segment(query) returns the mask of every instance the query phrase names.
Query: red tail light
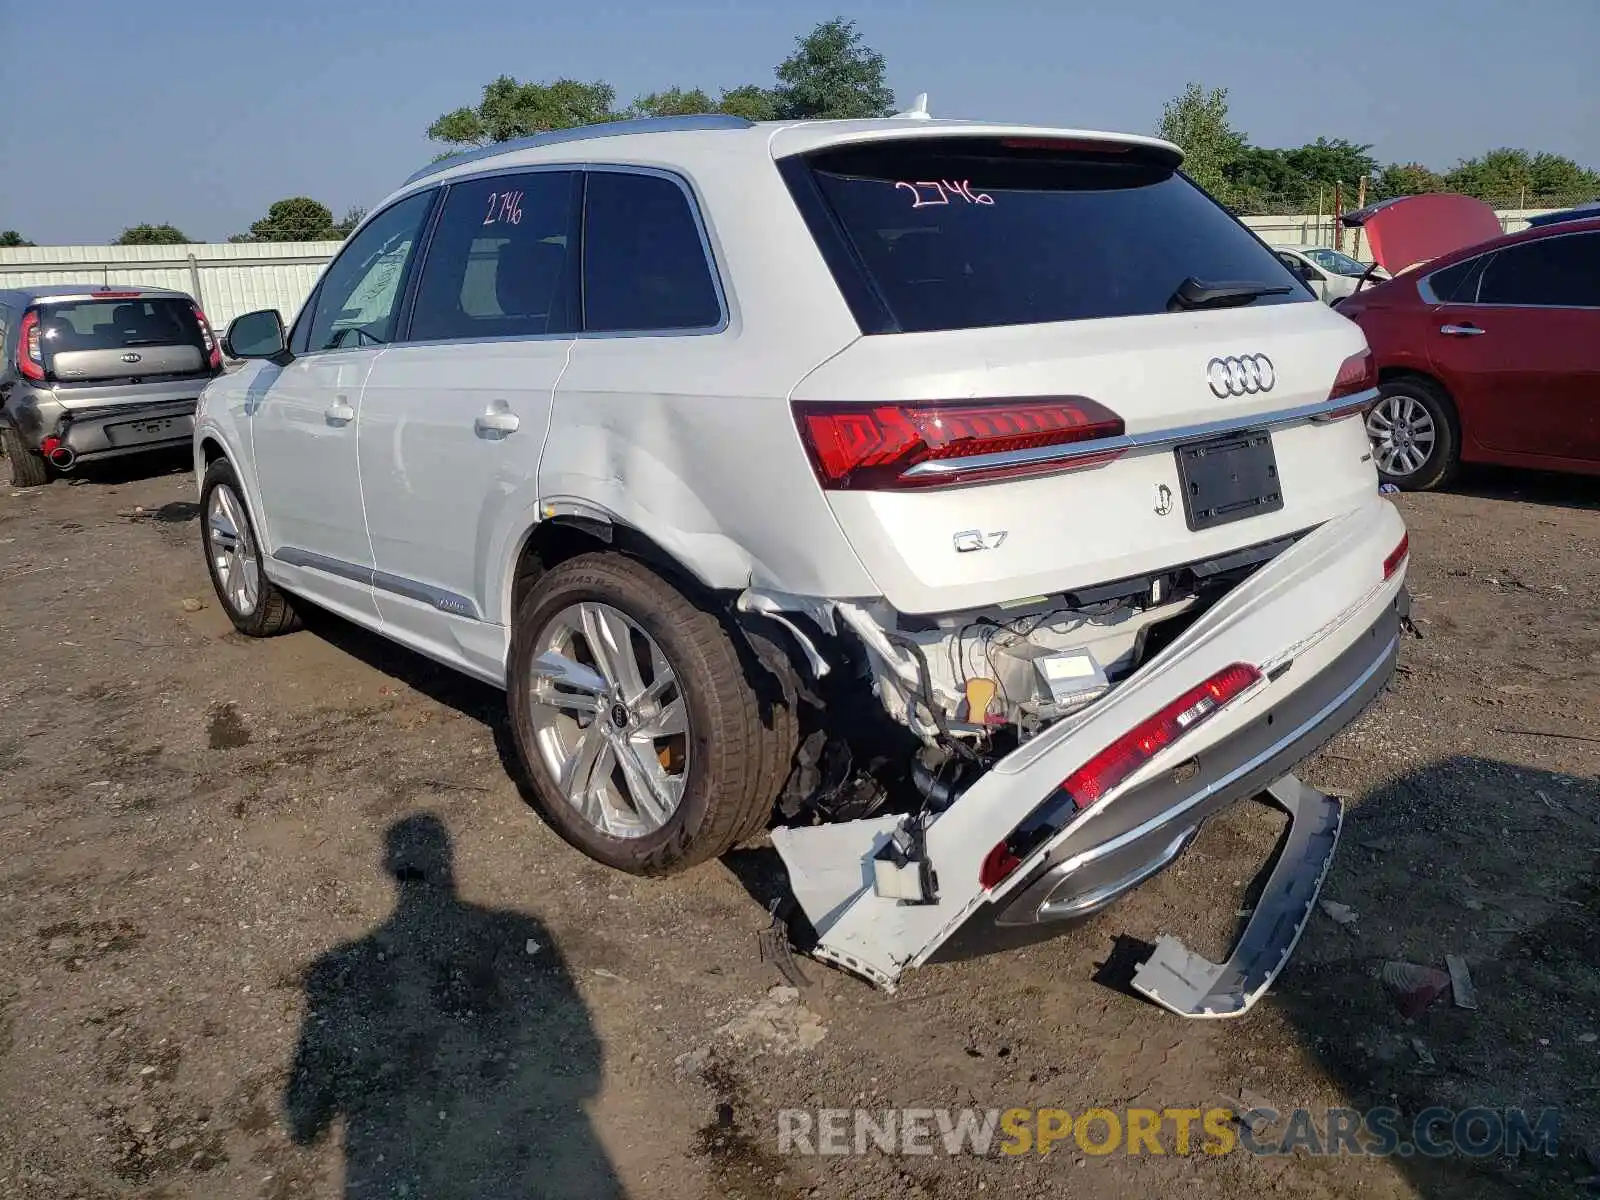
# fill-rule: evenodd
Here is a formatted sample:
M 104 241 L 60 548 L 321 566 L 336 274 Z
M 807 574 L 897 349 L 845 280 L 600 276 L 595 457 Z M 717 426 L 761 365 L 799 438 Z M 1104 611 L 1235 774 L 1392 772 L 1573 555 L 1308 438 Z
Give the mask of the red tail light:
M 1091 805 L 1158 754 L 1196 728 L 1262 678 L 1260 671 L 1251 665 L 1238 662 L 1218 672 L 1204 682 L 1187 691 L 1094 756 L 1064 781 L 1062 786 L 1080 810 Z
M 208 319 L 201 308 L 195 304 L 190 304 L 201 331 L 203 344 L 209 366 L 214 369 L 220 367 L 222 359 L 219 343 L 215 337 Z
M 955 485 L 1098 465 L 1122 454 L 1123 446 L 1068 458 L 1020 453 L 1122 436 L 1125 428 L 1121 418 L 1094 400 L 1071 396 L 884 404 L 797 402 L 794 407 L 801 436 L 822 487 L 832 490 L 894 490 Z
M 42 381 L 45 376 L 42 358 L 42 335 L 37 311 L 30 310 L 24 314 L 20 321 L 16 357 L 16 364 L 20 373 L 29 380 Z
M 1384 580 L 1388 580 L 1397 572 L 1407 559 L 1409 552 L 1409 535 L 1407 532 L 1384 560 Z
M 1248 664 L 1236 662 L 1186 692 L 1109 745 L 1062 782 L 1061 788 L 1005 839 L 991 849 L 980 865 L 979 884 L 990 890 L 1015 872 L 1029 854 L 1049 840 L 1076 811 L 1088 808 L 1159 753 L 1205 722 L 1262 678 L 1260 670 Z
M 1360 353 L 1347 357 L 1340 366 L 1330 389 L 1329 400 L 1370 390 L 1378 385 L 1378 378 L 1374 359 L 1369 349 L 1363 349 Z

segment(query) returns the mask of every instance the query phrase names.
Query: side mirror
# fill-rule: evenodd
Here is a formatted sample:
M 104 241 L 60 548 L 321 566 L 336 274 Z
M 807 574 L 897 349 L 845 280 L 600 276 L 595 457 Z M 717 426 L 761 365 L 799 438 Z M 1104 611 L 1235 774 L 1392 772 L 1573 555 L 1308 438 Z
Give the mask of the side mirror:
M 256 311 L 239 316 L 230 323 L 223 339 L 223 350 L 229 357 L 248 359 L 276 359 L 287 354 L 286 334 L 281 315 L 276 309 Z

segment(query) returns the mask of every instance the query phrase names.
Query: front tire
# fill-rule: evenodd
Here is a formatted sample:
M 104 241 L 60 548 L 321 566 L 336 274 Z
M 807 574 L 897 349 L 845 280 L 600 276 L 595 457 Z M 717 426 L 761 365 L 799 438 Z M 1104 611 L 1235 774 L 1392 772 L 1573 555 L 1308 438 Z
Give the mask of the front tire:
M 211 464 L 204 477 L 201 496 L 202 540 L 208 570 L 219 601 L 237 630 L 251 637 L 270 637 L 298 628 L 298 619 L 289 596 L 266 578 L 260 546 L 237 476 L 228 460 L 220 458 Z
M 641 563 L 612 552 L 573 557 L 540 577 L 515 613 L 508 684 L 514 737 L 533 785 L 532 804 L 564 840 L 602 864 L 638 875 L 669 875 L 721 855 L 765 821 L 794 748 L 794 715 L 782 698 L 761 695 L 727 625 Z
M 1430 380 L 1411 375 L 1383 382 L 1379 398 L 1366 415 L 1366 427 L 1380 481 L 1408 490 L 1429 490 L 1443 485 L 1455 471 L 1459 459 L 1460 433 L 1453 403 L 1441 387 Z
M 50 479 L 49 467 L 42 456 L 28 449 L 20 436 L 12 427 L 0 428 L 0 441 L 3 445 L 6 458 L 9 462 L 12 486 L 19 488 L 32 488 L 46 485 Z

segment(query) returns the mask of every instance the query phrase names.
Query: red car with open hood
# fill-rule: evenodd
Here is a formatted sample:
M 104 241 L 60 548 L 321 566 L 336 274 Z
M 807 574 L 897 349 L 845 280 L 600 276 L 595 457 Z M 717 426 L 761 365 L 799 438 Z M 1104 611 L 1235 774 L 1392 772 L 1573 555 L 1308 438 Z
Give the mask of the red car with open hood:
M 1488 206 L 1463 196 L 1430 195 L 1385 202 L 1345 218 L 1365 231 L 1374 256 L 1396 278 L 1361 290 L 1335 306 L 1364 330 L 1379 370 L 1381 394 L 1366 419 L 1381 479 L 1408 489 L 1427 489 L 1442 484 L 1461 461 L 1600 474 L 1600 216 L 1495 236 L 1499 224 Z

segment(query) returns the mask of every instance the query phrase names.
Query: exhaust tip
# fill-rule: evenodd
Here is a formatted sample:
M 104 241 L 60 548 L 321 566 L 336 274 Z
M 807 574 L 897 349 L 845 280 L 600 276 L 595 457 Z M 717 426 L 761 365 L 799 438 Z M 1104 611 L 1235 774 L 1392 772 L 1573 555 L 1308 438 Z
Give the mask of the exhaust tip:
M 70 471 L 76 462 L 77 456 L 75 452 L 65 444 L 61 444 L 50 450 L 46 457 L 50 464 L 60 471 L 65 472 Z

